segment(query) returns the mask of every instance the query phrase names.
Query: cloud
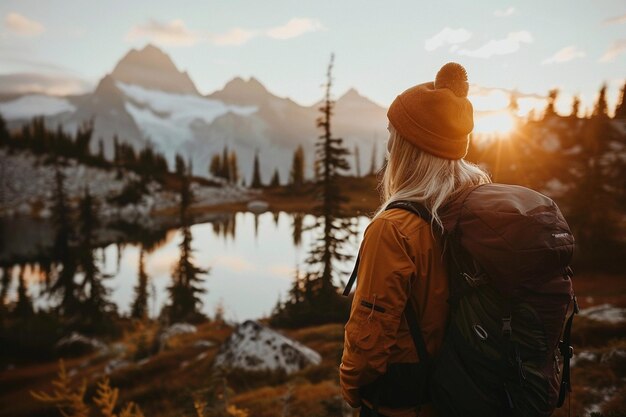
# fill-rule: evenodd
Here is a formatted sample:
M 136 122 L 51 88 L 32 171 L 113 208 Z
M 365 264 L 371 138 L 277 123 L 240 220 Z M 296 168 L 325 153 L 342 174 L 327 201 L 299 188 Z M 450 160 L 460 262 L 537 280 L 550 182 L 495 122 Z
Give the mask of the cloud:
M 478 48 L 473 50 L 463 49 L 458 52 L 461 55 L 479 58 L 489 58 L 495 55 L 502 55 L 514 53 L 520 49 L 522 43 L 531 43 L 533 39 L 532 35 L 527 31 L 520 31 L 518 32 L 512 32 L 508 34 L 506 38 L 498 40 L 490 40 L 489 42 Z
M 5 24 L 8 29 L 15 34 L 22 36 L 29 37 L 34 37 L 39 35 L 45 31 L 45 27 L 41 23 L 26 17 L 17 13 L 12 12 L 7 14 L 5 18 Z
M 619 16 L 617 16 L 605 19 L 603 22 L 605 25 L 618 24 L 626 23 L 626 14 Z
M 464 28 L 454 29 L 446 27 L 435 35 L 425 41 L 424 46 L 427 51 L 432 51 L 437 49 L 445 45 L 454 45 L 466 42 L 472 37 L 472 33 Z
M 497 10 L 493 12 L 494 16 L 499 17 L 507 17 L 513 15 L 516 11 L 515 7 L 511 6 L 508 7 L 508 8 L 501 10 Z
M 189 29 L 181 19 L 175 19 L 166 24 L 152 19 L 147 23 L 133 26 L 124 38 L 128 41 L 134 41 L 140 39 L 145 39 L 158 44 L 176 46 L 190 46 L 200 43 L 210 43 L 220 46 L 237 46 L 242 45 L 255 38 L 260 37 L 282 40 L 294 38 L 306 33 L 326 29 L 318 20 L 306 18 L 293 18 L 283 25 L 262 29 L 234 27 L 222 33 L 212 33 L 205 31 L 196 31 Z
M 275 39 L 290 39 L 306 33 L 325 29 L 323 25 L 317 20 L 305 18 L 293 18 L 283 25 L 268 29 L 265 33 L 269 37 Z
M 575 59 L 585 57 L 586 53 L 575 46 L 568 46 L 561 49 L 554 54 L 550 57 L 542 61 L 542 65 L 567 62 Z
M 241 45 L 247 42 L 258 35 L 258 31 L 251 30 L 247 30 L 242 28 L 233 28 L 227 32 L 220 34 L 212 35 L 210 38 L 213 43 L 219 46 L 237 45 Z
M 614 61 L 616 57 L 626 52 L 626 39 L 619 39 L 613 43 L 600 59 L 599 62 L 610 62 Z
M 148 23 L 134 26 L 130 29 L 125 38 L 128 41 L 133 41 L 139 39 L 146 39 L 163 45 L 182 46 L 190 46 L 195 44 L 200 41 L 201 37 L 187 28 L 181 19 L 175 19 L 168 23 L 162 23 L 152 19 Z
M 12 74 L 6 74 L 0 75 L 0 93 L 17 93 L 21 94 L 28 93 L 39 93 L 53 95 L 62 95 L 79 94 L 87 92 L 93 88 L 92 84 L 82 79 L 68 75 L 47 75 L 32 73 L 16 73 Z

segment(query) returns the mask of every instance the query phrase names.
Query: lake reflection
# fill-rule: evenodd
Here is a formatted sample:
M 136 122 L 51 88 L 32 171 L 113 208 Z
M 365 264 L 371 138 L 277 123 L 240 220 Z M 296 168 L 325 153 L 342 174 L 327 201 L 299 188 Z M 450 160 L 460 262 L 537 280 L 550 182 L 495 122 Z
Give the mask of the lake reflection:
M 260 215 L 249 213 L 237 213 L 212 223 L 197 224 L 192 227 L 194 258 L 198 266 L 211 270 L 204 278 L 203 286 L 207 292 L 201 296 L 204 313 L 213 316 L 216 307 L 221 301 L 227 319 L 239 321 L 267 316 L 275 306 L 279 296 L 284 299 L 292 283 L 296 268 L 305 269 L 304 262 L 316 233 L 308 229 L 316 219 L 311 215 L 266 212 Z M 98 251 L 104 273 L 112 275 L 104 284 L 112 291 L 112 300 L 116 303 L 121 314 L 128 314 L 137 282 L 137 275 L 141 246 L 134 244 L 120 245 L 112 244 Z M 168 296 L 166 288 L 171 284 L 171 271 L 179 256 L 179 244 L 182 238 L 180 230 L 173 230 L 167 233 L 165 241 L 145 253 L 145 268 L 149 278 L 149 314 L 152 318 L 158 315 Z M 31 275 L 29 291 L 38 307 L 48 308 L 50 302 L 45 293 L 40 281 Z M 368 221 L 367 217 L 359 217 L 357 221 L 359 233 L 352 242 L 352 250 L 355 255 L 364 229 Z M 337 266 L 348 272 L 352 266 L 353 261 Z M 16 279 L 11 292 L 15 294 Z

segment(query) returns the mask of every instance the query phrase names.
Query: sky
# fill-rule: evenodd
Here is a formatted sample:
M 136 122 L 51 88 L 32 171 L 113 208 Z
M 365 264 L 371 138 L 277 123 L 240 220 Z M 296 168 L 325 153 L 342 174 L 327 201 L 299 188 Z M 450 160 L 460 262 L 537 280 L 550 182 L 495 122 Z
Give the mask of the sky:
M 614 104 L 626 77 L 626 3 L 622 0 L 503 0 L 457 1 L 283 0 L 250 1 L 236 0 L 123 1 L 119 0 L 3 0 L 0 4 L 0 75 L 21 73 L 38 74 L 38 82 L 48 93 L 59 94 L 91 90 L 128 50 L 153 43 L 169 54 L 180 69 L 187 71 L 202 93 L 211 93 L 236 76 L 257 78 L 273 93 L 305 105 L 313 104 L 321 98 L 325 72 L 331 52 L 335 54 L 334 91 L 337 97 L 353 86 L 363 95 L 386 107 L 396 96 L 410 86 L 433 79 L 438 69 L 447 61 L 457 61 L 466 67 L 470 83 L 483 87 L 512 90 L 545 96 L 552 87 L 563 91 L 557 109 L 569 109 L 572 95 L 580 95 L 584 105 L 591 105 L 601 85 L 607 82 L 609 89 L 609 102 Z

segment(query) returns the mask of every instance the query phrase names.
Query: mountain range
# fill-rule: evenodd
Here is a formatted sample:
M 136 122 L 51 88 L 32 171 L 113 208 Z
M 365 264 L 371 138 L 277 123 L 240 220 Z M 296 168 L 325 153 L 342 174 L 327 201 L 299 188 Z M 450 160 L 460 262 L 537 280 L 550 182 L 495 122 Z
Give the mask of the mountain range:
M 237 153 L 241 174 L 249 183 L 255 152 L 259 155 L 262 178 L 266 183 L 277 168 L 283 183 L 288 179 L 294 150 L 300 145 L 304 146 L 308 176 L 312 174 L 315 142 L 321 132 L 316 126 L 316 119 L 320 116 L 319 105 L 303 106 L 290 99 L 274 95 L 257 79 L 235 77 L 220 90 L 207 95 L 202 95 L 186 72 L 180 71 L 169 56 L 152 44 L 138 50 L 132 49 L 99 82 L 93 92 L 81 95 L 53 96 L 37 93 L 10 94 L 0 97 L 0 112 L 7 121 L 9 128 L 16 128 L 36 116 L 44 116 L 47 124 L 53 127 L 59 125 L 71 132 L 90 118 L 94 121 L 93 150 L 97 149 L 99 140 L 103 142 L 106 155 L 112 158 L 114 137 L 133 145 L 138 150 L 150 144 L 164 153 L 171 162 L 177 153 L 192 160 L 195 175 L 208 175 L 208 165 L 213 155 L 221 152 L 225 146 Z M 382 151 L 387 126 L 386 109 L 361 95 L 355 89 L 351 89 L 336 100 L 333 121 L 333 134 L 344 139 L 346 147 L 351 151 L 359 148 L 359 172 L 369 172 L 376 141 L 380 142 L 375 158 L 379 167 L 383 158 Z M 353 173 L 357 173 L 354 154 L 349 160 Z

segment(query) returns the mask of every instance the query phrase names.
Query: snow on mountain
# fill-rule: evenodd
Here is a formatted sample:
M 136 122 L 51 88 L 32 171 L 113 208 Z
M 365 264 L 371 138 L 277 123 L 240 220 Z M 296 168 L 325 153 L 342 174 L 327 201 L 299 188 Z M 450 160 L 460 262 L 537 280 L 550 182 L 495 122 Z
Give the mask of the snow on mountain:
M 214 100 L 191 94 L 178 94 L 146 89 L 139 86 L 126 84 L 118 82 L 117 85 L 129 100 L 125 102 L 125 108 L 147 139 L 171 157 L 173 153 L 177 152 L 183 144 L 196 138 L 192 125 L 200 121 L 208 125 L 212 123 L 216 118 L 230 112 L 243 116 L 250 115 L 259 109 L 255 106 L 243 106 L 227 105 L 220 101 Z
M 289 175 L 294 150 L 300 145 L 304 146 L 307 176 L 311 176 L 315 149 L 314 145 L 320 133 L 315 123 L 320 114 L 317 106 L 301 106 L 289 98 L 279 97 L 268 91 L 259 80 L 252 77 L 246 80 L 237 76 L 227 83 L 224 88 L 206 96 L 201 96 L 186 73 L 179 70 L 167 54 L 153 46 L 149 45 L 140 50 L 132 50 L 122 58 L 111 73 L 104 76 L 93 93 L 80 96 L 54 97 L 39 95 L 5 97 L 5 101 L 0 103 L 0 110 L 11 130 L 17 128 L 34 115 L 44 115 L 46 123 L 53 127 L 60 125 L 72 133 L 84 121 L 92 119 L 94 123 L 92 151 L 98 151 L 98 141 L 103 140 L 105 155 L 110 159 L 113 155 L 113 137 L 130 144 L 139 150 L 151 143 L 158 150 L 163 151 L 171 164 L 177 152 L 192 160 L 195 175 L 207 175 L 210 159 L 225 147 L 237 153 L 241 177 L 250 180 L 254 155 L 258 152 L 263 180 L 267 183 L 276 168 L 284 184 Z M 374 143 L 386 137 L 387 118 L 385 109 L 351 89 L 337 100 L 333 122 L 333 134 L 344 139 L 345 144 L 350 151 L 359 145 L 361 172 L 368 172 Z M 378 144 L 378 166 L 383 158 L 382 145 Z M 353 166 L 356 162 L 351 156 L 349 163 Z
M 27 120 L 37 116 L 49 116 L 56 115 L 60 113 L 73 112 L 77 109 L 69 100 L 65 98 L 49 96 L 37 94 L 29 94 L 10 101 L 0 103 L 0 113 L 6 119 L 14 119 Z
M 248 320 L 237 327 L 228 339 L 222 344 L 214 362 L 214 366 L 241 369 L 247 371 L 258 371 L 267 370 L 274 371 L 281 370 L 288 374 L 299 371 L 307 366 L 321 364 L 321 356 L 313 350 L 255 321 Z

